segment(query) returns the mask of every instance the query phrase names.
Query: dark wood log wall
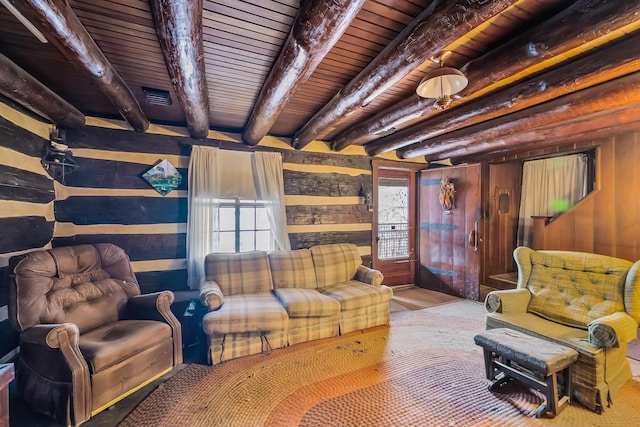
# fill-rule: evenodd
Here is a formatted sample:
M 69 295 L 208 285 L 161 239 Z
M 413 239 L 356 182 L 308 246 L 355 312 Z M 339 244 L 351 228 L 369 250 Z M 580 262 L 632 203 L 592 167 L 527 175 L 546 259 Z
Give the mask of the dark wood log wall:
M 128 253 L 143 293 L 166 289 L 177 291 L 186 290 L 186 261 L 187 170 L 192 139 L 168 134 L 159 127 L 144 134 L 106 127 L 88 126 L 80 130 L 66 130 L 66 142 L 80 167 L 74 173 L 66 176 L 64 185 L 51 180 L 40 165 L 40 156 L 47 143 L 43 129 L 40 136 L 33 135 L 33 130 L 2 120 L 0 150 L 0 221 L 4 233 L 0 245 L 3 274 L 9 258 L 14 252 L 76 244 L 110 242 L 122 247 Z M 362 150 L 351 150 L 351 154 L 336 154 L 331 152 L 295 151 L 283 143 L 276 143 L 271 147 L 255 147 L 259 150 L 279 151 L 283 154 L 287 218 L 292 248 L 303 248 L 318 244 L 351 242 L 357 245 L 366 265 L 371 265 L 371 213 L 358 197 L 361 185 L 371 188 L 371 162 Z M 168 159 L 184 175 L 181 186 L 163 198 L 140 176 L 161 159 Z M 0 357 L 9 355 L 18 343 L 7 319 L 6 282 L 3 280 L 0 315 Z M 226 142 L 222 148 L 233 148 L 237 144 Z M 5 209 L 7 204 L 13 204 L 13 210 Z
M 18 344 L 18 335 L 12 328 L 8 319 L 8 292 L 6 282 L 8 262 L 11 256 L 39 248 L 49 248 L 54 231 L 54 181 L 49 177 L 40 164 L 42 153 L 47 143 L 48 128 L 14 110 L 0 103 L 0 364 L 15 355 L 15 350 Z M 27 123 L 22 125 L 32 129 L 28 130 L 14 123 Z

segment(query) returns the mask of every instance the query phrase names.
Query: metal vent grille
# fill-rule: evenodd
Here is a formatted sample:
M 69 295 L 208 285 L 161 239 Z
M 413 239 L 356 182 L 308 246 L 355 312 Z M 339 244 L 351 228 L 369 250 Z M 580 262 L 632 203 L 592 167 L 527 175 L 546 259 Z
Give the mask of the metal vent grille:
M 508 213 L 509 213 L 510 207 L 510 195 L 507 193 L 503 193 L 499 195 L 499 213 L 503 214 Z
M 172 104 L 172 100 L 169 92 L 164 90 L 159 89 L 149 88 L 143 87 L 142 89 L 148 104 L 155 105 L 167 106 Z

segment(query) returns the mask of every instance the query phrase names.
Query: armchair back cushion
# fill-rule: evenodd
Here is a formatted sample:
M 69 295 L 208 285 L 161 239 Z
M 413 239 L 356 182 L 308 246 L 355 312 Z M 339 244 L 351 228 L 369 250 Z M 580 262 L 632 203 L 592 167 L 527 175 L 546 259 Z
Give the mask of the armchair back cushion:
M 620 259 L 601 255 L 576 252 L 538 251 L 525 250 L 520 253 L 530 257 L 530 266 L 529 277 L 522 278 L 532 296 L 529 304 L 528 311 L 558 323 L 587 330 L 590 321 L 625 310 L 625 283 L 628 272 L 633 263 Z
M 121 248 L 107 244 L 97 244 L 54 248 L 46 251 L 37 251 L 12 259 L 11 271 L 15 271 L 15 282 L 10 288 L 9 318 L 14 328 L 21 332 L 35 325 L 51 323 L 74 323 L 81 333 L 123 318 L 128 298 L 141 293 L 130 264 L 129 258 Z
M 355 277 L 358 267 L 362 264 L 362 260 L 355 244 L 329 244 L 314 246 L 310 249 L 315 267 L 316 278 L 319 289 L 331 286 L 335 284 L 347 282 L 351 280 Z
M 217 282 L 224 296 L 228 296 L 236 294 L 251 294 L 271 291 L 273 287 L 270 267 L 267 252 L 261 251 L 253 251 L 255 252 L 233 253 L 213 253 L 206 256 L 205 261 L 205 270 L 206 280 Z
M 274 288 L 298 288 L 313 289 L 317 288 L 316 276 L 312 257 L 309 249 L 298 249 L 300 250 L 278 251 L 270 252 L 268 256 L 272 275 Z

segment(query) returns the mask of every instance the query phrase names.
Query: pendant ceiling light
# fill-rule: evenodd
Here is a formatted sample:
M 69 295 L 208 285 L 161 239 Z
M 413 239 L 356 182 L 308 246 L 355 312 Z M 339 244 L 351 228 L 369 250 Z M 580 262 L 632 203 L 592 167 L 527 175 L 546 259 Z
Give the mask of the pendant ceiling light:
M 467 86 L 468 82 L 467 78 L 460 70 L 449 67 L 444 67 L 445 60 L 451 56 L 451 51 L 443 51 L 437 58 L 431 59 L 435 62 L 440 64 L 440 68 L 436 69 L 425 76 L 417 87 L 416 92 L 419 96 L 426 98 L 432 98 L 436 99 L 434 105 L 436 108 L 444 110 L 452 103 L 451 96 L 463 90 Z

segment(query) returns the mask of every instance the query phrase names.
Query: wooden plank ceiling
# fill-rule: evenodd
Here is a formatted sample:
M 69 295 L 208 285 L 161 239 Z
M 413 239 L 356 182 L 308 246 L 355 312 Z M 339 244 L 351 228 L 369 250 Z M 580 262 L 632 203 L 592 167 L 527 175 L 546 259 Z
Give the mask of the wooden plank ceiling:
M 252 146 L 265 134 L 282 137 L 298 149 L 317 138 L 337 150 L 353 144 L 363 145 L 371 156 L 395 149 L 401 157 L 425 156 L 429 161 L 449 158 L 472 160 L 476 157 L 526 150 L 533 144 L 558 144 L 568 140 L 557 126 L 576 123 L 572 138 L 594 133 L 640 128 L 639 98 L 629 92 L 638 92 L 640 2 L 533 0 L 452 1 L 408 0 L 313 1 L 309 0 L 49 0 L 8 0 L 42 31 L 50 43 L 41 43 L 4 7 L 0 7 L 0 50 L 9 67 L 18 67 L 85 115 L 126 119 L 137 131 L 145 131 L 147 122 L 188 126 L 192 136 L 199 139 L 209 129 L 239 133 Z M 433 101 L 417 97 L 415 90 L 422 77 L 439 66 L 430 60 L 445 48 L 454 52 L 445 65 L 462 69 L 469 78 L 469 85 L 444 112 L 433 107 Z M 77 47 L 75 31 L 56 33 L 52 17 L 43 10 L 42 2 L 56 5 L 70 23 L 76 16 L 91 42 L 110 68 L 97 67 L 93 54 L 83 58 L 85 47 Z M 3 96 L 62 126 L 71 125 L 34 99 L 24 99 L 27 90 L 15 87 L 16 75 L 0 68 Z M 168 91 L 171 105 L 154 105 L 146 99 L 143 87 Z M 624 94 L 622 101 L 593 103 L 611 93 Z M 121 78 L 122 86 L 112 82 L 110 71 Z M 129 106 L 133 99 L 139 104 L 139 113 Z M 557 115 L 570 107 L 572 114 Z M 557 112 L 549 118 L 545 111 Z

